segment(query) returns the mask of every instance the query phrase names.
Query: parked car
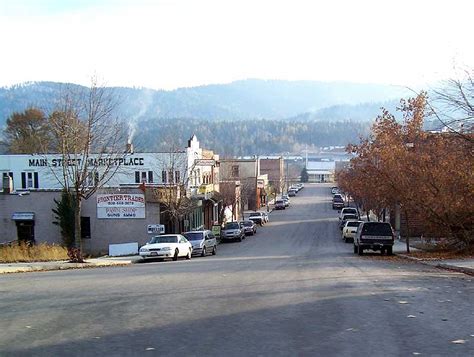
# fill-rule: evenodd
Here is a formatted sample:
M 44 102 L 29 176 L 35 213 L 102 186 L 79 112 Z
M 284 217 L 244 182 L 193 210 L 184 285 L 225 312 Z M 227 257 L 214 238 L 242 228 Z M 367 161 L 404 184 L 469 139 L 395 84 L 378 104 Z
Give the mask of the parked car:
M 345 225 L 347 221 L 357 221 L 359 220 L 359 216 L 355 214 L 344 214 L 344 215 L 340 223 L 339 229 L 340 227 L 341 231 Z
M 341 209 L 345 207 L 345 203 L 343 199 L 339 197 L 334 197 L 332 203 L 332 208 L 335 209 Z
M 354 214 L 358 216 L 360 218 L 359 212 L 358 212 L 357 208 L 353 207 L 345 207 L 341 209 L 339 216 L 339 220 L 343 220 L 342 219 L 345 214 Z
M 285 200 L 281 199 L 277 199 L 275 202 L 275 208 L 276 210 L 280 210 L 283 209 L 283 211 L 286 207 L 286 205 Z
M 346 243 L 351 241 L 353 242 L 355 234 L 356 234 L 358 227 L 362 221 L 358 221 L 354 220 L 355 221 L 347 221 L 344 226 L 342 230 L 342 238 Z
M 248 220 L 244 221 L 239 221 L 240 227 L 243 231 L 245 235 L 253 235 L 255 234 L 257 230 L 257 226 L 255 222 L 251 220 Z
M 244 233 L 240 226 L 239 222 L 227 222 L 221 232 L 221 240 L 238 240 L 240 243 L 245 237 Z
M 288 192 L 288 196 L 291 197 L 292 197 L 296 196 L 297 190 L 295 189 L 290 189 Z
M 299 183 L 295 186 L 297 186 L 298 190 L 300 190 L 304 188 L 304 184 L 303 183 Z
M 288 207 L 289 207 L 290 203 L 290 200 L 288 195 L 286 194 L 282 194 L 281 199 L 283 199 L 285 202 L 285 206 Z
M 251 212 L 248 219 L 253 221 L 257 224 L 261 225 L 262 226 L 266 223 L 264 214 L 262 212 L 256 211 L 258 212 Z
M 191 231 L 183 233 L 183 234 L 192 245 L 193 250 L 192 251 L 193 255 L 200 255 L 204 257 L 209 253 L 212 253 L 212 255 L 216 255 L 217 249 L 217 242 L 216 238 L 213 233 L 209 230 L 202 230 L 200 231 Z
M 153 258 L 171 258 L 176 261 L 179 257 L 183 256 L 187 259 L 191 259 L 193 248 L 191 243 L 181 234 L 168 234 L 166 235 L 160 235 L 152 237 L 150 241 L 140 248 L 139 253 L 142 259 Z
M 362 255 L 364 250 L 369 249 L 376 251 L 380 251 L 383 255 L 385 251 L 389 255 L 393 255 L 394 235 L 393 230 L 390 224 L 386 222 L 362 222 L 358 228 L 354 238 L 354 253 Z
M 336 186 L 332 187 L 331 188 L 331 192 L 333 195 L 339 193 L 339 188 Z
M 268 223 L 269 221 L 269 217 L 268 213 L 264 211 L 263 213 L 262 211 L 265 221 L 265 223 Z

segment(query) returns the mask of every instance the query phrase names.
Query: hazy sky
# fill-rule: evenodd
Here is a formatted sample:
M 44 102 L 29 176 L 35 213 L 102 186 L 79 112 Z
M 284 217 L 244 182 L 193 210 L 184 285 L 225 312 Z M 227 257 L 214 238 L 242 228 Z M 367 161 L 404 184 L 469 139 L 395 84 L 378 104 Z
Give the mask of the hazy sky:
M 425 1 L 421 0 L 324 0 L 81 0 L 0 0 L 0 31 L 1 35 L 0 86 L 30 81 L 45 80 L 89 84 L 92 75 L 97 74 L 107 85 L 134 86 L 168 89 L 249 78 L 278 79 L 333 80 L 416 85 L 453 76 L 453 67 L 474 67 L 473 22 L 474 0 Z

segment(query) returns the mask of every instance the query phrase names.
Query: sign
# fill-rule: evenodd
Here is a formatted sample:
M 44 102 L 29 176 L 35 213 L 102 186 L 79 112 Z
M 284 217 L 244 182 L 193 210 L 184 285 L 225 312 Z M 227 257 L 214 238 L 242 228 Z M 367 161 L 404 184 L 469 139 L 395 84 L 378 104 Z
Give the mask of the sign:
M 216 237 L 220 237 L 221 233 L 221 226 L 219 225 L 213 225 L 212 228 L 212 232 Z
M 161 224 L 151 224 L 147 226 L 147 233 L 150 234 L 164 234 L 165 232 L 165 226 Z
M 196 159 L 195 161 L 195 165 L 198 166 L 215 166 L 215 160 L 213 159 Z
M 262 179 L 257 179 L 257 188 L 264 188 L 264 180 Z
M 212 184 L 202 184 L 199 186 L 198 193 L 202 195 L 206 194 L 211 193 L 214 191 L 214 185 Z
M 145 218 L 145 199 L 144 194 L 99 194 L 97 197 L 97 218 L 102 219 L 140 219 Z
M 34 213 L 32 212 L 14 212 L 12 216 L 12 220 L 34 220 Z

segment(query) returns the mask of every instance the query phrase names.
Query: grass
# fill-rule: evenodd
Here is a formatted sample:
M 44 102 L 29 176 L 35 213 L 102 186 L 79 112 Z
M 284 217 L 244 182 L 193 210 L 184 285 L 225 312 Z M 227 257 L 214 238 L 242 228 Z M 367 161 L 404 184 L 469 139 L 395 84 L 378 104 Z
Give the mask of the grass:
M 9 246 L 0 247 L 0 263 L 34 262 L 49 261 L 68 260 L 67 249 L 58 245 L 51 245 L 44 243 L 30 246 L 26 244 L 17 244 Z

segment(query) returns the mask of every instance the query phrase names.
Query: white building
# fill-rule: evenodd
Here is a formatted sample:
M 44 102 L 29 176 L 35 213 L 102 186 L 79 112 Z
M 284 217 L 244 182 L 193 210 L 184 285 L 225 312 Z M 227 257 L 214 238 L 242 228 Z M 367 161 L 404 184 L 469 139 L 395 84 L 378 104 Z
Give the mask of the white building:
M 194 135 L 184 150 L 177 152 L 143 153 L 127 153 L 112 157 L 108 156 L 93 155 L 88 159 L 89 173 L 88 182 L 92 183 L 99 178 L 110 174 L 110 179 L 92 196 L 83 202 L 81 219 L 84 248 L 89 251 L 98 252 L 107 252 L 109 244 L 135 242 L 143 245 L 149 238 L 147 231 L 147 225 L 166 224 L 166 232 L 210 228 L 218 213 L 217 202 L 212 200 L 214 191 L 218 189 L 217 181 L 218 173 L 218 156 L 201 148 L 197 139 Z M 0 175 L 2 179 L 2 188 L 0 192 L 0 243 L 17 240 L 33 240 L 37 242 L 61 243 L 61 237 L 59 227 L 53 223 L 55 219 L 52 209 L 57 207 L 54 200 L 60 200 L 63 178 L 63 169 L 81 163 L 79 158 L 65 163 L 61 155 L 49 154 L 47 155 L 0 155 Z M 176 186 L 176 194 L 186 195 L 195 201 L 194 209 L 176 224 L 167 221 L 165 202 L 156 195 Z
M 306 168 L 309 178 L 309 182 L 334 182 L 335 170 L 336 165 L 335 161 L 328 161 L 322 160 L 320 161 L 308 161 L 306 164 Z

